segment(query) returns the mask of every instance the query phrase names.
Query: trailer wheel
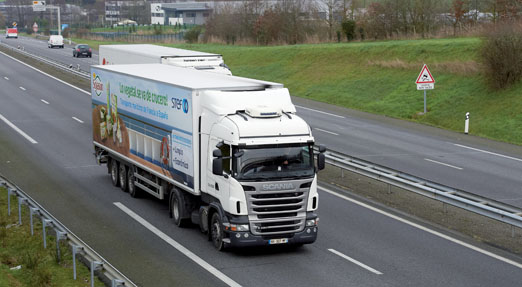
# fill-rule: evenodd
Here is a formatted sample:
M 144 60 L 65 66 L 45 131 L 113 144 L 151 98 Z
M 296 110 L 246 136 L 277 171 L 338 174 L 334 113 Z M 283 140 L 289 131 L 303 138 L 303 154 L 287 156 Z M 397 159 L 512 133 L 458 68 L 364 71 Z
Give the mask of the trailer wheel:
M 119 164 L 115 159 L 111 159 L 111 179 L 113 186 L 118 186 L 119 181 L 118 183 L 119 175 L 118 177 L 119 169 Z
M 140 194 L 138 188 L 135 186 L 134 181 L 135 181 L 134 172 L 132 167 L 131 167 L 127 169 L 127 187 L 128 191 L 131 196 L 131 197 L 135 198 L 139 197 Z
M 223 237 L 224 237 L 221 219 L 219 214 L 220 213 L 216 212 L 212 214 L 211 225 L 211 238 L 214 246 L 218 251 L 222 251 L 224 250 L 224 246 Z
M 188 225 L 188 219 L 181 217 L 186 213 L 186 209 L 185 204 L 186 203 L 185 199 L 178 189 L 173 188 L 171 192 L 170 201 L 170 208 L 171 216 L 174 220 L 174 223 L 179 227 L 184 227 Z
M 128 188 L 127 181 L 127 169 L 125 165 L 124 164 L 120 164 L 119 167 L 119 184 L 122 191 L 127 192 L 127 186 Z

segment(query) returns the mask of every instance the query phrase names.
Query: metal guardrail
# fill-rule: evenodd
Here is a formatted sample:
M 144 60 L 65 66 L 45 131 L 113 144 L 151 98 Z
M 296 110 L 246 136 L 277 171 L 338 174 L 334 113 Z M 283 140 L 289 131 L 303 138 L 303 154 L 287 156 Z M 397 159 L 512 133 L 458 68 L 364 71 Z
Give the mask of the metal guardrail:
M 360 159 L 334 151 L 326 151 L 325 154 L 327 163 L 340 168 L 416 193 L 478 214 L 484 216 L 491 218 L 516 227 L 522 228 L 522 209 L 467 192 L 446 186 L 382 166 Z
M 90 81 L 90 75 L 89 71 L 84 71 L 74 67 L 74 66 L 61 63 L 54 61 L 54 60 L 32 54 L 24 50 L 23 47 L 14 47 L 1 42 L 0 41 L 0 45 L 11 50 L 19 53 L 23 55 L 34 59 L 44 63 L 60 69 L 81 77 L 85 79 L 89 79 Z
M 91 271 L 91 286 L 94 286 L 93 279 L 95 271 L 98 271 L 98 277 L 107 284 L 113 287 L 120 286 L 136 286 L 133 282 L 114 267 L 106 260 L 67 228 L 20 188 L 7 180 L 0 174 L 0 186 L 5 187 L 8 191 L 8 215 L 11 211 L 10 202 L 11 195 L 16 195 L 18 202 L 18 208 L 19 224 L 22 225 L 21 211 L 22 205 L 27 205 L 29 209 L 30 213 L 31 234 L 33 234 L 33 214 L 41 218 L 43 230 L 43 236 L 44 248 L 47 248 L 47 233 L 46 228 L 51 227 L 56 233 L 56 241 L 58 258 L 60 256 L 58 244 L 60 240 L 67 240 L 72 248 L 73 257 L 74 279 L 76 279 L 76 254 L 80 254 L 88 264 Z

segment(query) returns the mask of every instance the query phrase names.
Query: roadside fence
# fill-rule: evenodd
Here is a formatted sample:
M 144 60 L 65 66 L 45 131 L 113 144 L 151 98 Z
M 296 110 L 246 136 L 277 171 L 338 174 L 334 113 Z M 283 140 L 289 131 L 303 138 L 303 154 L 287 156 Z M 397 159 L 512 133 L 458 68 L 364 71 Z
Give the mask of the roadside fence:
M 72 250 L 73 262 L 73 278 L 77 280 L 76 267 L 76 259 L 78 255 L 91 271 L 91 286 L 94 286 L 94 275 L 98 276 L 102 282 L 109 286 L 115 287 L 120 286 L 136 286 L 132 281 L 125 276 L 94 250 L 68 229 L 57 219 L 54 217 L 39 204 L 21 189 L 0 175 L 0 186 L 7 188 L 8 204 L 8 215 L 11 216 L 11 197 L 14 195 L 17 199 L 19 225 L 22 225 L 22 206 L 25 205 L 29 210 L 30 216 L 31 236 L 34 236 L 34 224 L 33 217 L 40 218 L 42 224 L 43 234 L 43 244 L 46 249 L 48 244 L 47 234 L 53 231 L 56 236 L 57 257 L 60 258 L 60 250 L 59 245 L 62 240 L 68 242 Z

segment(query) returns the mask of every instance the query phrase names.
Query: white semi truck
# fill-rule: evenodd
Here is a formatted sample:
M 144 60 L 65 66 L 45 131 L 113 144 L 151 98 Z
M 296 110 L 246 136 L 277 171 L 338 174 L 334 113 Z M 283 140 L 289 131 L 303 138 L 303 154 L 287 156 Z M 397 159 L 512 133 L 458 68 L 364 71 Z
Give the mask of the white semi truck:
M 314 155 L 314 140 L 309 125 L 297 115 L 288 90 L 281 84 L 158 64 L 125 65 L 91 66 L 92 119 L 95 156 L 99 164 L 106 163 L 114 186 L 119 186 L 133 197 L 145 192 L 159 199 L 168 201 L 170 214 L 176 225 L 183 226 L 191 222 L 198 225 L 217 248 L 282 244 L 307 244 L 316 241 L 318 229 L 318 215 L 317 171 L 325 167 L 324 147 L 320 146 Z
M 124 45 L 100 45 L 99 50 L 99 65 L 139 64 L 149 64 L 158 63 L 201 70 L 206 71 L 231 75 L 232 73 L 226 65 L 221 55 L 182 49 L 146 44 L 126 44 Z

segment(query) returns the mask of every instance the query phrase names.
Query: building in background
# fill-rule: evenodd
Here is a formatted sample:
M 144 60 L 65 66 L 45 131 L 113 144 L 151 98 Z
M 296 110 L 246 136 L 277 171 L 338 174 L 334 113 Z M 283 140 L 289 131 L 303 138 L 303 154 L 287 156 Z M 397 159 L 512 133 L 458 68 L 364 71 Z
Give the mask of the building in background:
M 213 10 L 211 2 L 182 2 L 180 3 L 155 3 L 151 4 L 151 24 L 167 25 L 184 24 L 190 24 L 201 25 L 205 24 L 207 18 L 209 17 Z

